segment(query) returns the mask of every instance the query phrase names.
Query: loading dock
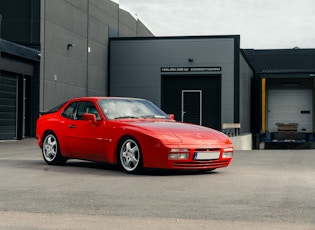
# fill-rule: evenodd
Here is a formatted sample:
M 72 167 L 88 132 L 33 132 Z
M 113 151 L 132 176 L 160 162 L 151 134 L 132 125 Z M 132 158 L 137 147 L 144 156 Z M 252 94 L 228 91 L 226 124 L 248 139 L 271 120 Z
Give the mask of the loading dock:
M 314 112 L 315 101 L 314 97 L 315 87 L 315 49 L 303 49 L 295 48 L 293 49 L 255 50 L 249 49 L 243 50 L 256 72 L 254 80 L 252 96 L 253 98 L 253 105 L 252 116 L 256 118 L 252 124 L 255 139 L 254 142 L 255 148 L 290 148 L 300 146 L 301 142 L 305 147 L 312 146 L 315 141 L 314 124 L 315 119 Z
M 266 78 L 262 78 L 262 101 L 265 101 L 262 104 L 262 128 L 264 135 L 264 142 L 280 143 L 287 142 L 301 143 L 313 141 L 314 137 L 314 116 L 313 112 L 314 102 L 314 79 L 309 77 L 305 78 L 303 74 L 296 73 L 296 78 L 286 78 L 287 75 L 278 73 L 277 78 L 267 76 L 267 74 L 263 74 Z
M 268 100 L 267 109 L 268 113 L 267 118 L 268 122 L 268 128 L 269 132 L 276 132 L 281 131 L 285 130 L 283 126 L 281 130 L 280 124 L 296 124 L 296 130 L 294 126 L 288 127 L 288 131 L 294 131 L 304 133 L 313 133 L 313 126 L 312 97 L 313 93 L 312 90 L 269 90 L 267 94 L 268 96 Z

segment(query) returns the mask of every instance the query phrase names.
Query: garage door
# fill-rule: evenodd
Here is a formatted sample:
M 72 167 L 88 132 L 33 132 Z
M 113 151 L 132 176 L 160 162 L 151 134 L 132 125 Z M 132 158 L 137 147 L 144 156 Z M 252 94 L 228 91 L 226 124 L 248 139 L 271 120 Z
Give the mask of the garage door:
M 268 90 L 268 128 L 270 132 L 277 132 L 278 127 L 275 123 L 298 123 L 298 132 L 304 132 L 306 133 L 313 132 L 313 123 L 312 94 L 313 96 L 312 90 Z
M 17 109 L 16 105 L 17 85 L 17 77 L 15 76 L 11 76 L 8 74 L 4 74 L 3 71 L 0 77 L 0 140 L 3 139 L 12 139 L 16 138 L 16 113 Z

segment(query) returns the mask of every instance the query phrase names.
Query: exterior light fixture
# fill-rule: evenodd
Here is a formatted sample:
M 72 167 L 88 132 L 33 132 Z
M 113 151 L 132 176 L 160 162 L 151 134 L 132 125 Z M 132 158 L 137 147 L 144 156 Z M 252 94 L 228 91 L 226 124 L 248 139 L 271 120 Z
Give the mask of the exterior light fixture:
M 194 61 L 193 58 L 188 58 L 189 63 L 190 62 L 193 62 Z
M 74 47 L 76 45 L 74 44 L 69 44 L 71 43 L 67 44 L 67 48 L 69 51 L 70 47 Z

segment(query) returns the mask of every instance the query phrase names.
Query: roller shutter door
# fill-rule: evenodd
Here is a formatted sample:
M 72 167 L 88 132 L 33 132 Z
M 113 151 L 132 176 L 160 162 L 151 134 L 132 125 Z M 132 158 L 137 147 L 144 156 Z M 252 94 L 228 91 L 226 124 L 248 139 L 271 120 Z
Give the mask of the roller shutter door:
M 312 102 L 313 94 L 312 90 L 268 90 L 268 126 L 269 132 L 278 132 L 278 127 L 275 123 L 286 123 L 284 124 L 293 123 L 298 123 L 298 132 L 313 133 L 313 124 L 312 120 L 313 116 L 313 109 Z
M 16 104 L 17 92 L 17 77 L 2 73 L 0 76 L 0 139 L 4 140 L 7 139 L 12 139 L 16 138 L 16 123 L 17 125 L 16 118 L 17 108 Z

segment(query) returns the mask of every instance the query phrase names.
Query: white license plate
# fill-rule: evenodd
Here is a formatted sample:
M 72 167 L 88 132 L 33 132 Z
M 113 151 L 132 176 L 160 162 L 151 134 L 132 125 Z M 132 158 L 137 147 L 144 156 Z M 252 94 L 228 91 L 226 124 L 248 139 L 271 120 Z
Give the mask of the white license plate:
M 195 154 L 194 159 L 197 160 L 212 160 L 219 159 L 220 155 L 220 152 L 195 152 Z

